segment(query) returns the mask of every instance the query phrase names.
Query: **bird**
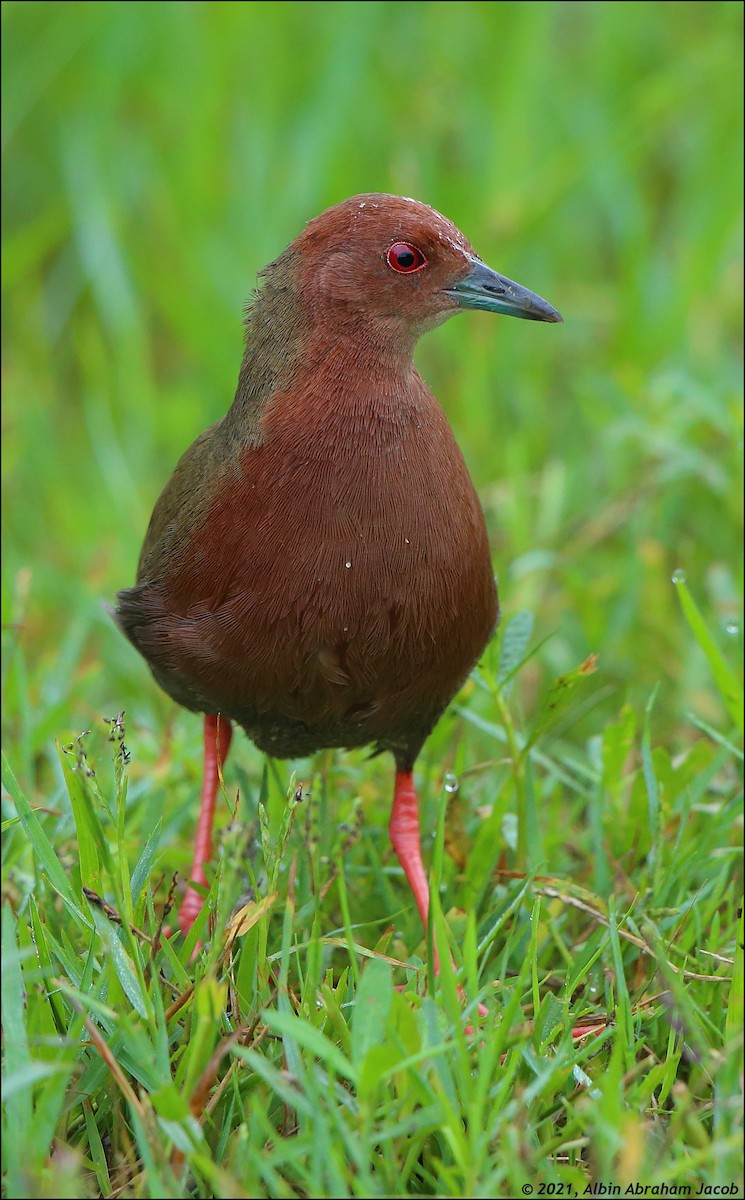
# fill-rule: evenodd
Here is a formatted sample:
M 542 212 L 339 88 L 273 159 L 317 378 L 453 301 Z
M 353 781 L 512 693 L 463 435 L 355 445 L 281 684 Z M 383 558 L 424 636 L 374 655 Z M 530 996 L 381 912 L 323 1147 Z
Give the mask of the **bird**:
M 443 410 L 414 366 L 414 348 L 421 335 L 467 309 L 556 324 L 563 318 L 550 303 L 486 265 L 454 223 L 423 202 L 382 192 L 353 196 L 320 213 L 259 276 L 259 286 L 247 307 L 245 346 L 232 406 L 185 451 L 154 508 L 141 552 L 135 586 L 118 592 L 115 620 L 173 701 L 203 716 L 204 773 L 190 881 L 178 913 L 181 932 L 188 933 L 202 908 L 216 799 L 235 724 L 266 754 L 280 759 L 304 757 L 322 749 L 366 747 L 392 754 L 396 770 L 388 834 L 426 930 L 429 912 L 428 880 L 422 859 L 414 764 L 429 734 L 487 645 L 497 623 L 499 605 L 484 515 L 468 469 Z

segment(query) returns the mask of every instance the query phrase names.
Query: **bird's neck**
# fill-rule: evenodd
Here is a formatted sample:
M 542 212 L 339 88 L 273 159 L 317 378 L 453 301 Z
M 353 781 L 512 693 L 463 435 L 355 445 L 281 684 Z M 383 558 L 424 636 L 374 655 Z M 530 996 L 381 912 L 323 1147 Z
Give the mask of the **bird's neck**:
M 382 417 L 401 406 L 401 397 L 411 393 L 411 380 L 416 377 L 413 361 L 413 340 L 402 340 L 398 329 L 362 325 L 356 312 L 341 313 L 332 321 L 327 314 L 319 319 L 301 303 L 297 293 L 278 284 L 270 274 L 247 314 L 248 334 L 234 402 L 224 421 L 224 431 L 241 444 L 259 445 L 266 439 L 267 425 L 294 419 L 301 425 L 321 417 L 324 410 L 331 420 L 335 410 L 340 416 L 352 406 L 374 418 L 376 409 Z
M 224 421 L 224 428 L 240 442 L 258 444 L 261 440 L 260 423 L 267 401 L 276 390 L 285 386 L 292 377 L 302 357 L 304 313 L 294 288 L 282 287 L 282 261 L 289 255 L 287 250 L 265 273 L 263 285 L 246 310 L 246 343 L 233 404 Z

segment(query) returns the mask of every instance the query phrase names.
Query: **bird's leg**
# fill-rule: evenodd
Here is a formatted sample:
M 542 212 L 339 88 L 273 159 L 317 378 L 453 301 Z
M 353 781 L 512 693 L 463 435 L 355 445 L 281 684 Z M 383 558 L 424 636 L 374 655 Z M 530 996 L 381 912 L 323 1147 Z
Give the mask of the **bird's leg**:
M 397 770 L 395 778 L 394 797 L 389 826 L 390 839 L 413 894 L 426 934 L 428 927 L 429 899 L 429 887 L 421 856 L 420 833 L 417 798 L 414 786 L 412 771 Z M 437 950 L 433 945 L 435 975 L 439 974 L 440 966 Z M 479 1015 L 486 1015 L 488 1011 L 484 1005 L 478 1004 Z M 462 994 L 462 989 L 459 985 L 458 991 Z M 470 1026 L 467 1032 L 473 1032 Z
M 429 898 L 429 887 L 421 856 L 418 804 L 411 771 L 398 770 L 396 774 L 393 805 L 389 825 L 390 839 L 411 889 L 426 933 L 428 924 Z M 591 1023 L 573 1027 L 572 1037 L 578 1039 L 599 1031 L 602 1026 Z M 436 949 L 434 949 L 434 959 L 435 975 L 439 974 L 440 966 Z M 488 1008 L 479 1002 L 477 1011 L 480 1016 L 488 1015 Z M 469 1036 L 474 1033 L 473 1027 L 469 1025 L 465 1031 Z M 458 992 L 463 996 L 463 989 L 458 985 Z
M 232 727 L 227 719 L 218 715 L 206 715 L 204 721 L 204 770 L 200 804 L 200 810 L 194 846 L 194 855 L 190 876 L 191 882 L 206 887 L 205 863 L 212 857 L 212 832 L 217 793 L 220 782 L 220 772 L 228 754 L 232 735 Z M 179 914 L 179 925 L 183 934 L 187 935 L 203 905 L 203 896 L 191 885 L 186 891 Z
M 394 798 L 389 825 L 389 833 L 392 845 L 402 867 L 414 897 L 425 931 L 428 926 L 429 898 L 429 887 L 421 856 L 420 833 L 417 796 L 415 791 L 412 771 L 397 770 L 395 778 Z M 439 961 L 435 948 L 435 974 L 439 973 Z

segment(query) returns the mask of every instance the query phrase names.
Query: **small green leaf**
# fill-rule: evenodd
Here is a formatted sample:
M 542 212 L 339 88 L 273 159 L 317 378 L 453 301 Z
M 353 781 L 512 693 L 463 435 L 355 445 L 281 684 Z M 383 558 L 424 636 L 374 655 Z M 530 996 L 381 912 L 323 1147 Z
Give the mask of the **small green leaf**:
M 68 879 L 36 815 L 21 789 L 3 753 L 2 758 L 2 783 L 12 798 L 21 822 L 32 846 L 35 854 L 56 890 L 73 906 L 78 915 L 82 916 L 77 907 L 75 898 Z
M 147 1020 L 151 1015 L 140 985 L 134 965 L 106 916 L 92 904 L 91 910 L 96 928 L 112 958 L 114 969 L 125 993 L 136 1012 Z
M 8 1156 L 7 1169 L 11 1179 L 15 1180 L 23 1165 L 23 1149 L 32 1122 L 32 1103 L 31 1084 L 34 1080 L 35 1065 L 30 1058 L 26 1022 L 24 991 L 15 927 L 16 921 L 10 903 L 5 903 L 2 912 L 2 939 L 3 969 L 0 973 L 5 1060 L 4 1088 L 5 1117 L 14 1135 L 8 1139 L 7 1152 Z M 13 1088 L 9 1097 L 7 1093 L 8 1086 Z
M 744 1007 L 743 996 L 744 991 L 743 942 L 744 935 L 743 916 L 743 905 L 741 901 L 735 941 L 734 967 L 725 1025 L 727 1036 L 733 1036 L 741 1031 L 743 1026 L 743 1011 Z
M 386 1024 L 390 1013 L 393 995 L 393 987 L 390 966 L 379 959 L 371 959 L 362 972 L 352 1020 L 352 1060 L 354 1065 L 359 1068 L 372 1049 L 381 1046 L 385 1039 Z
M 336 1046 L 318 1029 L 305 1020 L 290 1013 L 273 1010 L 265 1010 L 262 1015 L 268 1026 L 284 1039 L 293 1041 L 299 1046 L 307 1050 L 338 1076 L 354 1081 L 357 1074 L 355 1068 Z
M 683 613 L 698 643 L 706 656 L 717 686 L 727 709 L 740 732 L 744 731 L 744 717 L 743 688 L 724 657 L 709 629 L 684 580 L 674 577 Z
M 57 740 L 56 747 L 72 809 L 77 835 L 77 845 L 81 879 L 84 886 L 100 890 L 100 880 L 99 859 L 92 827 L 95 823 L 89 799 L 85 790 L 85 783 L 81 774 L 73 769 L 68 755 Z
M 361 1100 L 372 1097 L 384 1076 L 395 1070 L 396 1066 L 403 1061 L 405 1055 L 401 1048 L 389 1042 L 383 1045 L 371 1046 L 368 1050 L 360 1066 L 357 1087 L 357 1093 Z
M 528 647 L 534 628 L 534 617 L 530 611 L 521 610 L 506 624 L 501 640 L 497 680 L 500 685 L 506 685 L 522 664 L 525 659 Z
M 620 789 L 624 776 L 624 767 L 633 749 L 636 727 L 636 716 L 632 705 L 625 704 L 621 710 L 620 717 L 617 723 L 610 723 L 604 728 L 602 747 L 603 779 L 604 786 L 612 793 L 616 793 Z
M 179 1122 L 188 1120 L 191 1115 L 188 1102 L 183 1092 L 172 1083 L 163 1086 L 152 1093 L 151 1098 L 155 1110 L 159 1117 L 167 1121 Z
M 554 680 L 544 698 L 528 738 L 526 749 L 534 744 L 540 735 L 562 717 L 576 697 L 578 688 L 597 670 L 597 655 L 591 654 L 582 664 Z

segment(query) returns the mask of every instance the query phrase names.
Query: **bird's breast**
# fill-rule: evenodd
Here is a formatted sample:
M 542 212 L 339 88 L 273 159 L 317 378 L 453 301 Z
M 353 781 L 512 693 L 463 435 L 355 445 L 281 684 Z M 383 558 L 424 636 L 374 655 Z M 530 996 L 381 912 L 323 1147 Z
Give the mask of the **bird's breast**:
M 171 569 L 169 603 L 200 624 L 201 637 L 209 642 L 209 661 L 224 664 L 223 687 L 232 693 L 251 692 L 259 707 L 278 694 L 297 716 L 309 710 L 374 706 L 382 694 L 403 696 L 417 679 L 422 692 L 452 693 L 485 644 L 496 618 L 496 597 L 483 514 L 461 453 L 435 400 L 376 423 L 350 405 L 345 420 L 306 422 L 283 433 L 280 421 L 260 445 L 245 450 L 239 469 L 224 479 L 200 529 L 193 531 L 190 554 Z

